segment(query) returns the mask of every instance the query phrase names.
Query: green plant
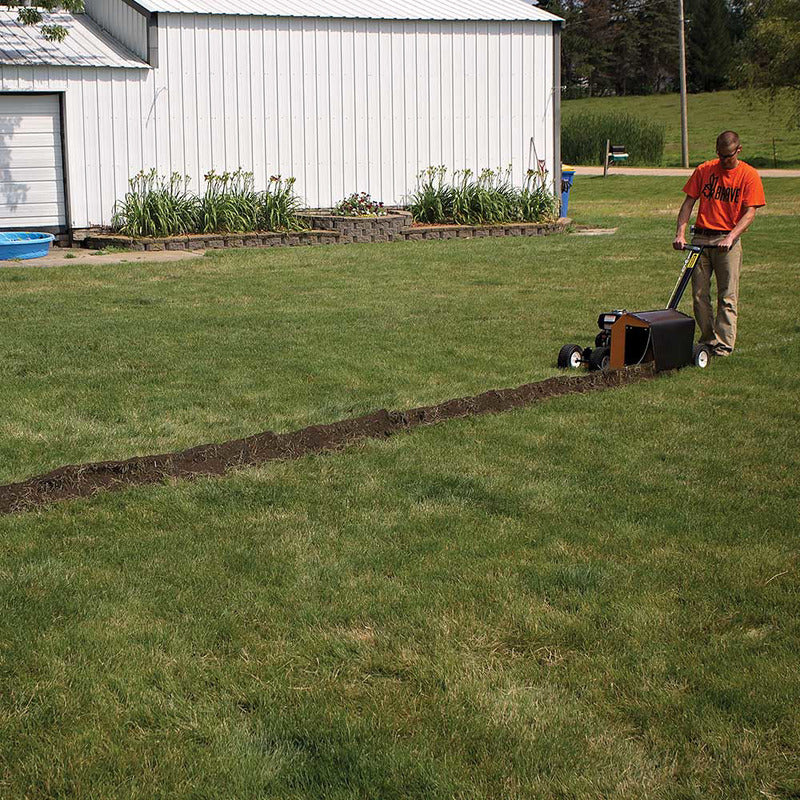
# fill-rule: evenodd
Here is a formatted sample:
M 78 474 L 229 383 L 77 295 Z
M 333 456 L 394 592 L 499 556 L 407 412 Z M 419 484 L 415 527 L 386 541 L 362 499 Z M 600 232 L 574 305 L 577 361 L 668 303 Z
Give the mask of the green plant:
M 293 176 L 283 180 L 279 174 L 270 177 L 267 189 L 260 196 L 260 204 L 258 218 L 258 225 L 260 229 L 273 231 L 278 230 L 296 231 L 308 227 L 297 215 L 302 208 L 301 200 L 294 194 L 293 188 L 296 180 Z
M 417 175 L 418 185 L 411 197 L 411 201 L 408 207 L 415 221 L 430 224 L 440 223 L 452 215 L 452 188 L 445 183 L 447 168 L 443 166 L 430 166 Z
M 547 171 L 543 170 L 528 170 L 522 189 L 518 193 L 517 200 L 519 217 L 521 221 L 541 221 L 554 219 L 558 217 L 560 210 L 560 201 L 546 186 Z
M 213 169 L 205 174 L 206 191 L 200 200 L 199 231 L 204 233 L 223 232 L 237 232 L 252 231 L 258 228 L 261 200 L 259 194 L 254 189 L 253 173 L 240 168 L 232 172 L 216 173 Z
M 563 118 L 561 134 L 562 157 L 567 163 L 582 164 L 601 164 L 604 157 L 606 141 L 610 139 L 612 144 L 624 145 L 629 155 L 629 165 L 660 165 L 663 157 L 666 130 L 663 124 L 624 113 L 600 113 L 582 112 Z
M 122 201 L 116 203 L 111 226 L 120 233 L 134 237 L 156 237 L 177 235 L 195 231 L 198 217 L 198 199 L 187 188 L 190 177 L 174 173 L 170 177 L 159 176 L 154 168 L 146 172 L 142 170 L 129 180 L 129 189 Z
M 524 221 L 540 221 L 554 217 L 557 207 L 557 200 L 546 186 L 546 172 L 529 170 L 522 188 L 515 187 L 512 180 L 510 167 L 503 169 L 483 169 L 475 179 L 473 171 L 468 168 L 454 172 L 452 185 L 446 182 L 446 167 L 428 167 L 418 175 L 418 188 L 412 196 L 409 207 L 415 221 L 430 224 L 452 223 L 461 224 L 488 224 Z
M 368 193 L 362 192 L 360 193 L 353 193 L 339 202 L 333 209 L 333 214 L 344 216 L 383 216 L 387 213 L 382 202 L 373 201 Z

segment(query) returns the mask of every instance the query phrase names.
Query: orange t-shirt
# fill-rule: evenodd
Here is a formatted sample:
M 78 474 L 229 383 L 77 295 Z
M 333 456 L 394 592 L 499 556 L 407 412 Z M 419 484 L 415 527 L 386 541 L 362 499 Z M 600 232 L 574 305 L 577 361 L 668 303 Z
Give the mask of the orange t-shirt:
M 747 207 L 759 207 L 765 205 L 765 198 L 761 179 L 757 170 L 741 160 L 734 169 L 723 169 L 718 158 L 703 163 L 697 167 L 683 189 L 684 193 L 695 199 L 700 199 L 696 223 L 700 227 L 716 230 L 729 231 L 733 229 L 743 215 Z

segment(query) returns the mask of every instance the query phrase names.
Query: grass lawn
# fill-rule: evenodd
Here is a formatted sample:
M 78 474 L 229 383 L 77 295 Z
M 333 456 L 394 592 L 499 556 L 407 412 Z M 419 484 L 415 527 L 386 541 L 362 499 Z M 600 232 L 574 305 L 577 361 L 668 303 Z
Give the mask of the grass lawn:
M 743 148 L 742 159 L 757 167 L 800 168 L 800 130 L 790 130 L 766 108 L 752 108 L 745 103 L 739 92 L 723 91 L 713 93 L 691 94 L 687 97 L 689 132 L 689 157 L 692 167 L 715 156 L 715 139 L 722 130 L 733 129 L 740 134 Z M 595 98 L 567 101 L 561 105 L 564 117 L 581 112 L 604 113 L 627 113 L 663 124 L 667 127 L 663 166 L 681 166 L 681 126 L 679 93 L 665 95 Z
M 557 399 L 519 412 L 455 421 L 330 455 L 245 470 L 220 479 L 139 488 L 0 519 L 0 798 L 309 798 L 791 798 L 800 794 L 800 587 L 798 583 L 800 409 L 797 349 L 800 342 L 800 180 L 765 181 L 769 204 L 746 237 L 739 347 L 733 358 L 620 390 Z M 683 259 L 670 250 L 681 179 L 578 178 L 570 209 L 580 222 L 620 226 L 615 237 L 548 237 L 230 252 L 179 264 L 0 269 L 4 379 L 0 384 L 0 481 L 9 482 L 66 463 L 160 451 L 272 429 L 287 430 L 380 407 L 403 408 L 552 376 L 557 351 L 564 342 L 591 343 L 600 310 L 663 305 Z

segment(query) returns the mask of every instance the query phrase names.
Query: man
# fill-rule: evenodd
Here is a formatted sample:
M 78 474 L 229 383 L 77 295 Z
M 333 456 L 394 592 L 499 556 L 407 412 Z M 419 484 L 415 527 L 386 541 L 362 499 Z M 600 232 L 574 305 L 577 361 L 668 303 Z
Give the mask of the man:
M 737 325 L 739 276 L 742 259 L 742 250 L 739 238 L 752 222 L 757 209 L 765 205 L 763 186 L 758 171 L 738 158 L 742 150 L 738 134 L 732 131 L 726 131 L 717 136 L 716 147 L 718 159 L 708 161 L 697 167 L 683 189 L 686 196 L 678 214 L 676 235 L 673 244 L 674 249 L 683 250 L 686 244 L 686 231 L 696 200 L 700 200 L 692 244 L 717 246 L 702 253 L 692 277 L 693 303 L 694 314 L 700 330 L 700 342 L 708 345 L 714 356 L 729 356 L 734 349 Z M 716 276 L 717 310 L 716 319 L 713 314 L 710 299 L 711 274 Z

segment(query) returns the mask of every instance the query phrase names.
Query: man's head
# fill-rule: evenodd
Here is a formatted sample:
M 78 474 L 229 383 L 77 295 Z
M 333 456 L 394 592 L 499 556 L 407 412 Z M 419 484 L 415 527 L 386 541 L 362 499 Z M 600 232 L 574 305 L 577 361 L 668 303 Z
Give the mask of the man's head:
M 741 147 L 739 137 L 737 133 L 733 131 L 725 131 L 717 137 L 716 144 L 716 151 L 722 166 L 727 169 L 735 168 L 738 164 L 738 155 L 741 151 Z

